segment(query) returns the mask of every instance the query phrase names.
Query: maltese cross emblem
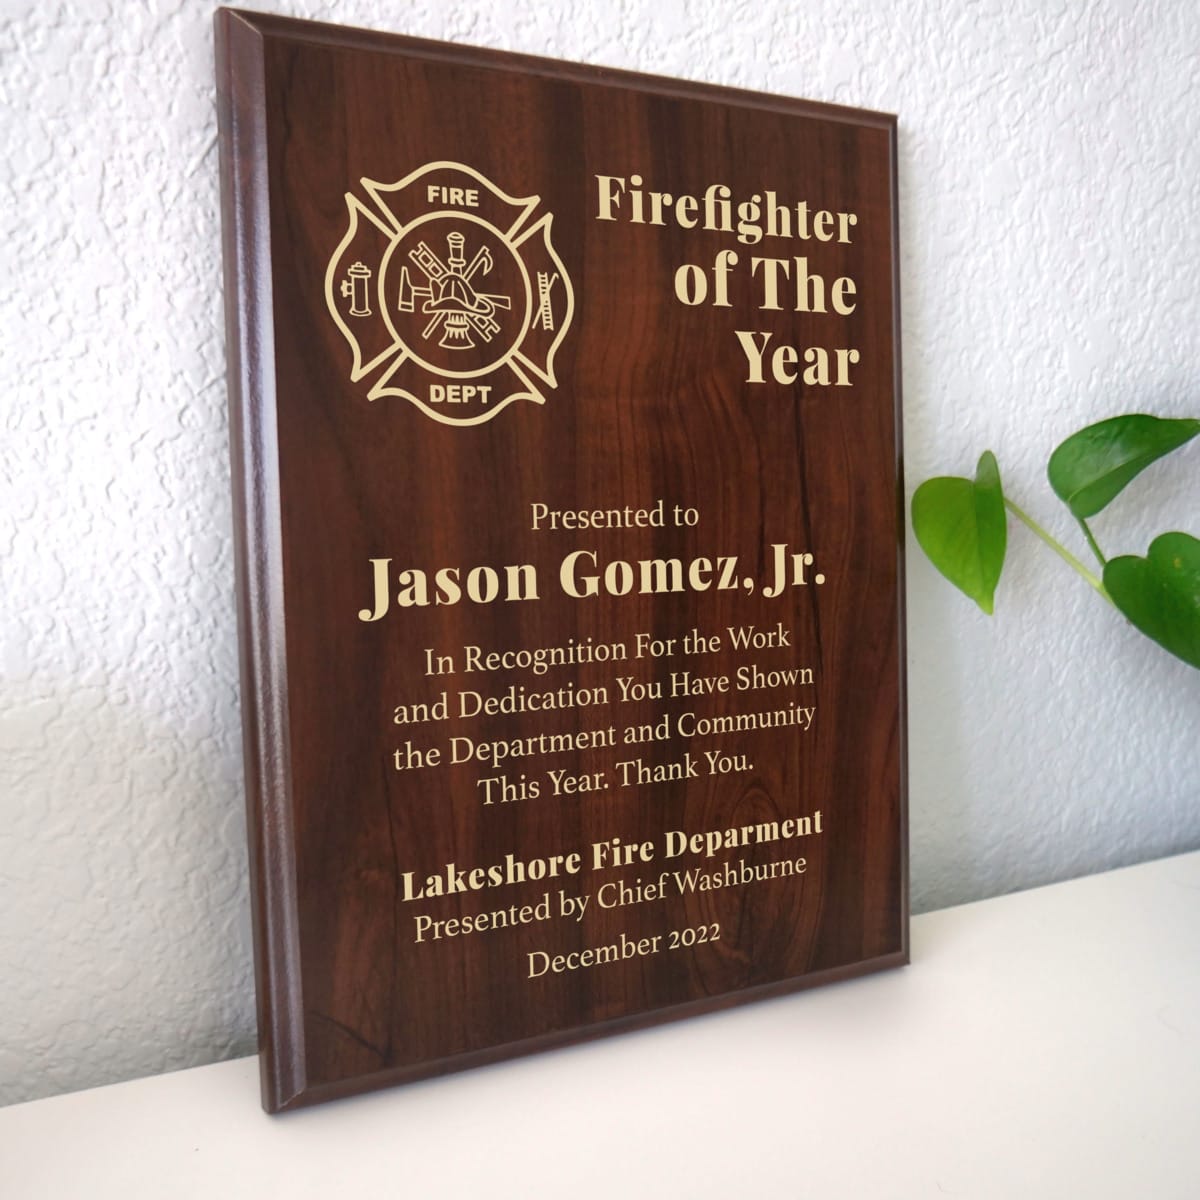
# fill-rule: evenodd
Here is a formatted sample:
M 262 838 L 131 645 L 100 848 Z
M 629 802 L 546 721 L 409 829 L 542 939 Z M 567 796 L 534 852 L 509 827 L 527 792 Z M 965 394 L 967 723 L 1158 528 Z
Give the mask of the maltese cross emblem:
M 451 161 L 427 164 L 392 185 L 361 179 L 362 195 L 346 193 L 348 227 L 328 262 L 324 289 L 329 313 L 351 348 L 350 380 L 364 385 L 368 400 L 399 395 L 441 423 L 473 426 L 488 421 L 516 399 L 542 404 L 557 385 L 553 360 L 573 321 L 574 295 L 568 274 L 551 241 L 552 213 L 541 211 L 541 197 L 513 198 L 471 167 Z

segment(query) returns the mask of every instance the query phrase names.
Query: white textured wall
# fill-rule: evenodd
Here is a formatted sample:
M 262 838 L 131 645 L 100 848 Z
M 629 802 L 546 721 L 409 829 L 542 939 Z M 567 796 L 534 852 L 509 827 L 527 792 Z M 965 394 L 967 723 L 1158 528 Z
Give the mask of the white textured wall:
M 210 5 L 176 0 L 0 1 L 4 288 L 3 645 L 0 744 L 0 1104 L 251 1051 L 254 1039 L 230 534 Z M 905 426 L 909 479 L 970 469 L 983 446 L 997 450 L 1010 491 L 1068 538 L 1072 530 L 1042 481 L 1047 452 L 1074 427 L 1123 409 L 1200 414 L 1200 16 L 1194 0 L 1058 3 L 1042 0 L 776 0 L 714 3 L 644 0 L 588 5 L 567 0 L 261 1 L 278 11 L 896 111 L 900 114 Z M 1015 529 L 997 618 L 983 619 L 913 552 L 909 576 L 912 881 L 918 911 L 1200 845 L 1200 675 L 1143 642 L 1049 554 Z M 1150 534 L 1180 525 L 1200 535 L 1200 445 L 1158 470 L 1099 531 L 1114 550 L 1143 549 Z

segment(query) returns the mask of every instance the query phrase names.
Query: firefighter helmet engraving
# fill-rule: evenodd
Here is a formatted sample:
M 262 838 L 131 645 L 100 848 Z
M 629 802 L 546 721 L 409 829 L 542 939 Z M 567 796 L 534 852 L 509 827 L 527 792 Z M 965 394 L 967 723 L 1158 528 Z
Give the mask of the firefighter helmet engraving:
M 460 163 L 436 162 L 420 168 L 392 185 L 362 179 L 362 196 L 346 193 L 348 228 L 329 260 L 325 288 L 328 311 L 351 348 L 350 381 L 363 384 L 368 400 L 400 395 L 437 420 L 449 424 L 480 424 L 514 401 L 525 398 L 541 405 L 557 384 L 553 360 L 573 320 L 574 296 L 568 275 L 551 241 L 552 214 L 542 211 L 540 196 L 517 198 L 505 193 L 477 171 Z
M 476 344 L 471 338 L 472 330 L 487 343 L 501 329 L 493 317 L 497 308 L 511 309 L 511 298 L 505 295 L 476 292 L 471 282 L 477 273 L 487 274 L 493 270 L 494 262 L 486 245 L 480 248 L 468 267 L 464 254 L 465 237 L 460 231 L 447 234 L 449 257 L 444 265 L 423 241 L 417 250 L 410 251 L 409 256 L 426 275 L 430 287 L 418 288 L 409 283 L 407 268 L 402 271 L 398 308 L 409 312 L 418 294 L 427 297 L 421 311 L 434 316 L 421 335 L 427 339 L 441 329 L 443 334 L 437 345 L 450 349 L 473 348 Z

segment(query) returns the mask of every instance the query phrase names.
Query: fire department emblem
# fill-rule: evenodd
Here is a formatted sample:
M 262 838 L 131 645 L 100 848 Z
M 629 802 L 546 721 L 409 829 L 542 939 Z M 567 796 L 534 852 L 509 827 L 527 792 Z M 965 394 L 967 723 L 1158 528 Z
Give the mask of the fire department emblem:
M 553 360 L 572 322 L 574 303 L 572 284 L 551 240 L 552 213 L 540 211 L 541 197 L 511 197 L 474 169 L 460 163 L 438 162 L 423 166 L 392 185 L 361 179 L 362 196 L 347 192 L 348 228 L 329 261 L 325 283 L 326 306 L 353 353 L 349 379 L 365 385 L 368 400 L 400 395 L 439 422 L 474 426 L 490 419 L 511 402 L 522 399 L 541 404 L 557 385 Z

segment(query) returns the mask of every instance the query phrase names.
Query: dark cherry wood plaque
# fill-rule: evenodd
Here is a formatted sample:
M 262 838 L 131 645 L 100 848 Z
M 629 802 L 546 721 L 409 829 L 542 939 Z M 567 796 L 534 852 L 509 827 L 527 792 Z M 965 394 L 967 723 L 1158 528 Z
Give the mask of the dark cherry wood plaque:
M 906 811 L 894 117 L 751 93 L 225 10 L 217 16 L 233 461 L 264 1105 L 274 1111 L 854 975 L 907 960 Z

